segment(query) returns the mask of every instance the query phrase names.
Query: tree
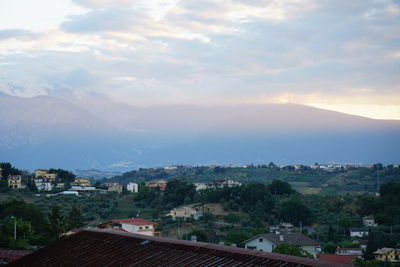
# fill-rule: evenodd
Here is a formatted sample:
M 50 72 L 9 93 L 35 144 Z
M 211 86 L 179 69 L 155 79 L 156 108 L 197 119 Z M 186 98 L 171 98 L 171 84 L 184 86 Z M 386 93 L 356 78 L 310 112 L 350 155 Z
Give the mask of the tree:
M 73 182 L 76 177 L 72 172 L 66 170 L 60 169 L 49 169 L 49 173 L 53 173 L 57 174 L 57 180 L 63 182 Z
M 60 236 L 60 235 L 66 231 L 67 227 L 67 223 L 65 217 L 61 214 L 60 209 L 56 204 L 55 206 L 53 206 L 51 211 L 48 215 L 48 231 L 49 237 L 51 241 L 57 240 Z
M 281 219 L 287 222 L 297 225 L 301 222 L 306 224 L 311 222 L 311 211 L 299 200 L 293 198 L 288 201 L 284 202 L 281 207 L 280 215 Z
M 380 248 L 380 243 L 377 236 L 376 235 L 373 231 L 369 230 L 368 234 L 367 245 L 366 250 L 364 254 L 364 259 L 366 260 L 370 260 L 374 259 L 374 254 L 373 254 L 376 250 Z
M 302 257 L 307 258 L 315 258 L 311 254 L 304 250 L 302 248 L 295 245 L 288 244 L 286 243 L 282 243 L 275 247 L 272 252 L 277 253 Z
M 2 179 L 8 179 L 6 178 L 10 175 L 20 175 L 22 174 L 21 171 L 15 168 L 9 163 L 8 162 L 6 163 L 2 162 L 4 163 L 0 163 L 0 168 L 2 169 L 1 171 L 1 175 Z
M 225 238 L 225 241 L 231 244 L 234 243 L 238 245 L 242 244 L 242 242 L 243 242 L 251 237 L 251 235 L 249 234 L 247 234 L 241 231 L 230 231 Z
M 233 223 L 239 223 L 240 221 L 240 216 L 232 213 L 230 213 L 224 217 L 224 219 L 226 222 Z
M 277 195 L 282 195 L 289 194 L 287 195 L 294 193 L 294 191 L 289 183 L 288 183 L 284 181 L 277 180 L 273 180 L 271 184 L 267 186 L 269 187 L 268 188 L 272 194 Z
M 351 227 L 352 227 L 353 223 L 354 222 L 350 219 L 352 218 L 345 217 L 341 217 L 337 222 L 338 226 L 342 228 L 345 234 L 347 230 Z
M 330 242 L 325 243 L 323 247 L 323 250 L 325 253 L 334 254 L 336 250 L 337 246 L 334 242 L 328 241 Z
M 80 228 L 80 227 L 84 226 L 82 213 L 81 212 L 80 208 L 76 207 L 78 206 L 74 206 L 70 209 L 68 217 L 68 229 Z

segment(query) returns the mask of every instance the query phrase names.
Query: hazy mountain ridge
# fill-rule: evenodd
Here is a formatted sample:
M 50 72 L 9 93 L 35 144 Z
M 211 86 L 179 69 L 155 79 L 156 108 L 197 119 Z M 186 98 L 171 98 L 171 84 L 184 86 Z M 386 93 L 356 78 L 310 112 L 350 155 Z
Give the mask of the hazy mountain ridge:
M 325 162 L 329 161 L 358 163 L 379 160 L 392 163 L 399 158 L 400 138 L 400 122 L 391 120 L 377 120 L 295 104 L 251 104 L 223 106 L 177 106 L 137 107 L 114 102 L 101 96 L 92 96 L 87 98 L 43 96 L 28 98 L 3 95 L 0 98 L 0 161 L 12 161 L 28 168 L 44 165 L 51 167 L 62 167 L 87 169 L 91 168 L 119 170 L 174 164 L 245 163 L 264 163 L 268 161 L 287 163 Z

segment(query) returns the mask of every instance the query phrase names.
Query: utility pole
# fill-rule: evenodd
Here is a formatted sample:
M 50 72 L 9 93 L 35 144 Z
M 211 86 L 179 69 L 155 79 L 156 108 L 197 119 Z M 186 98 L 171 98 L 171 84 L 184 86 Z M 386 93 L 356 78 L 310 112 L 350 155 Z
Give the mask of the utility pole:
M 11 219 L 14 219 L 14 240 L 16 240 L 16 218 L 13 216 L 11 216 Z
M 379 164 L 377 164 L 377 169 L 376 173 L 377 177 L 377 195 L 381 194 L 380 193 L 380 187 L 379 172 Z

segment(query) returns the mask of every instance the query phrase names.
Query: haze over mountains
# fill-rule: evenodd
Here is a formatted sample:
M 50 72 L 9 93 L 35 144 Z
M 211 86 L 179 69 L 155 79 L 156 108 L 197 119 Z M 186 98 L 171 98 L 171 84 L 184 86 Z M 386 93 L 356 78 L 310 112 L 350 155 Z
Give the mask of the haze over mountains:
M 188 106 L 138 107 L 114 102 L 100 95 L 79 98 L 72 96 L 39 96 L 31 98 L 16 97 L 0 93 L 0 161 L 11 161 L 16 167 L 29 169 L 55 167 L 70 169 L 84 169 L 93 168 L 105 170 L 120 170 L 174 164 L 237 164 L 252 163 L 257 164 L 273 162 L 280 164 L 327 162 L 370 163 L 370 162 L 397 163 L 400 156 L 400 121 L 376 120 L 294 104 L 254 104 L 222 106 Z

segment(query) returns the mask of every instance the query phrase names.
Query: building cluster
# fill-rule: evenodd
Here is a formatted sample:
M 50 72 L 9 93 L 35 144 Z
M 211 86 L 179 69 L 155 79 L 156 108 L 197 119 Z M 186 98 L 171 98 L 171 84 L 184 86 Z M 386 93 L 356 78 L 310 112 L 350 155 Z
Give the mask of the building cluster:
M 161 234 L 162 233 L 156 231 L 156 229 L 157 223 L 147 220 L 140 218 L 130 218 L 128 219 L 114 219 L 110 221 L 97 225 L 98 230 L 99 229 L 105 229 L 125 232 L 132 233 L 136 233 L 149 236 L 160 236 Z
M 217 179 L 208 183 L 194 183 L 197 192 L 198 191 L 207 189 L 211 189 L 222 188 L 226 186 L 229 187 L 241 186 L 242 184 L 242 183 L 234 179 Z

